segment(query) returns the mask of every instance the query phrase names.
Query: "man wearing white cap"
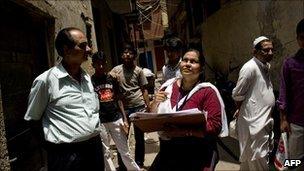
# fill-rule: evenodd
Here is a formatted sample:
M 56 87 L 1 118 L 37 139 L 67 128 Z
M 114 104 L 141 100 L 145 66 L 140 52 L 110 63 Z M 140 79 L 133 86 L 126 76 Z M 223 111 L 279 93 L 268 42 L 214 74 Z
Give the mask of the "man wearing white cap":
M 271 149 L 270 148 L 273 136 L 272 132 L 273 120 L 271 117 L 271 111 L 275 104 L 275 98 L 273 92 L 273 87 L 269 75 L 270 64 L 268 63 L 272 60 L 273 54 L 273 46 L 271 41 L 266 36 L 260 36 L 253 41 L 253 58 L 243 65 L 240 71 L 238 81 L 236 86 L 233 90 L 232 96 L 238 106 L 234 116 L 237 118 L 237 126 L 238 138 L 240 146 L 240 159 L 241 165 L 240 170 L 268 170 L 268 154 Z

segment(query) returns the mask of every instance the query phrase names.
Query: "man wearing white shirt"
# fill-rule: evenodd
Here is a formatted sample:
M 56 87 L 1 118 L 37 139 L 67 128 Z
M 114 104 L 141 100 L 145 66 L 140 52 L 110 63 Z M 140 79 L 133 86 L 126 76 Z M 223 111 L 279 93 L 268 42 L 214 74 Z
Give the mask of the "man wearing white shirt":
M 36 125 L 42 122 L 42 127 L 35 127 L 36 131 L 43 129 L 43 135 L 45 142 L 45 148 L 47 153 L 48 171 L 66 170 L 70 171 L 81 170 L 104 170 L 102 145 L 99 136 L 100 131 L 99 110 L 99 106 L 97 96 L 94 91 L 90 76 L 82 70 L 80 66 L 87 58 L 91 51 L 90 47 L 88 46 L 87 39 L 83 32 L 77 28 L 70 27 L 61 30 L 56 37 L 55 44 L 58 53 L 62 58 L 62 62 L 41 74 L 34 80 L 29 97 L 28 107 L 24 119 L 30 122 L 31 125 Z
M 240 146 L 240 159 L 241 165 L 240 170 L 268 170 L 268 154 L 270 150 L 270 146 L 272 139 L 272 132 L 273 120 L 270 115 L 275 104 L 275 100 L 273 92 L 273 87 L 269 75 L 270 64 L 269 63 L 273 57 L 273 46 L 271 41 L 266 36 L 260 36 L 254 40 L 253 45 L 254 46 L 253 53 L 253 58 L 243 65 L 242 69 L 240 71 L 238 81 L 236 86 L 233 90 L 232 96 L 236 103 L 237 109 L 234 117 L 237 117 L 237 126 L 238 138 Z

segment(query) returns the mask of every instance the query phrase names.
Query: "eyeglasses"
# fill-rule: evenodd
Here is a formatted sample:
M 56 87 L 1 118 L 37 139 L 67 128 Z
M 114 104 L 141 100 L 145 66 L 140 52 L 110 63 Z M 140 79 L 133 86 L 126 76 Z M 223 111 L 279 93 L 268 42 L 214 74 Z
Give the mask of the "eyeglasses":
M 88 45 L 88 43 L 87 42 L 84 42 L 74 45 L 77 46 L 81 49 L 85 50 Z
M 261 49 L 262 52 L 266 53 L 270 53 L 270 50 L 273 54 L 274 53 L 274 49 L 272 48 L 269 48 L 265 49 Z

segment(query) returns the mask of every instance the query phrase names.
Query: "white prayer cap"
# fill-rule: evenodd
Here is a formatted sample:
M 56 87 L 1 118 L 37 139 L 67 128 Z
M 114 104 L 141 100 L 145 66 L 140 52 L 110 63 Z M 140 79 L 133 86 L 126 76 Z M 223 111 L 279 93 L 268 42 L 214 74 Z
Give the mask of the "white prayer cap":
M 264 36 L 259 36 L 261 37 L 257 37 L 253 42 L 253 47 L 254 47 L 259 43 L 264 40 L 268 40 L 270 39 Z

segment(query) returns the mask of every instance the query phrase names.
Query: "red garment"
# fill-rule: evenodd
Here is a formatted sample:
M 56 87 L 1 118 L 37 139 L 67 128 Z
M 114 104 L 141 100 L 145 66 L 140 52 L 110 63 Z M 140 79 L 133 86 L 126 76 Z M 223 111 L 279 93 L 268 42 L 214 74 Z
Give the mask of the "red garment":
M 210 87 L 203 87 L 192 94 L 186 102 L 184 102 L 178 110 L 183 110 L 196 108 L 207 113 L 207 123 L 202 123 L 204 133 L 203 137 L 188 136 L 182 137 L 177 137 L 171 138 L 167 140 L 163 139 L 160 139 L 160 150 L 153 163 L 149 169 L 151 171 L 168 171 L 166 170 L 182 171 L 186 170 L 193 171 L 207 171 L 214 170 L 215 166 L 218 161 L 218 157 L 216 140 L 218 136 L 221 131 L 222 126 L 221 115 L 221 107 L 220 102 L 215 91 Z M 185 92 L 181 90 L 175 81 L 172 86 L 172 91 L 170 99 L 171 105 L 167 105 L 170 106 L 175 107 L 179 100 L 186 96 L 190 92 Z
M 180 110 L 184 110 L 188 109 L 197 108 L 202 111 L 206 111 L 207 113 L 207 124 L 205 125 L 204 134 L 218 136 L 219 132 L 220 134 L 222 124 L 221 119 L 221 108 L 220 103 L 215 91 L 212 88 L 208 87 L 207 88 L 203 88 L 194 93 L 185 103 Z M 187 95 L 177 84 L 177 82 L 176 81 L 173 85 L 171 100 L 171 106 L 175 106 L 178 101 L 183 97 Z

